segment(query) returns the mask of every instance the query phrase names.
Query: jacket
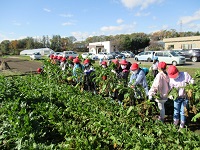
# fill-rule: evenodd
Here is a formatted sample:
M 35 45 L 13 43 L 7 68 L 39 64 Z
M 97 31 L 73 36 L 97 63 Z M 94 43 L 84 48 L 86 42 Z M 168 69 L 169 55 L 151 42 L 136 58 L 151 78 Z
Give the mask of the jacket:
M 139 68 L 138 72 L 136 74 L 132 74 L 130 78 L 129 85 L 133 84 L 133 86 L 140 85 L 142 85 L 145 90 L 147 96 L 148 92 L 148 86 L 146 78 L 144 71 L 140 68 Z
M 178 78 L 174 79 L 171 79 L 170 77 L 170 88 L 174 88 L 173 87 L 178 89 L 179 87 L 178 95 L 179 93 L 179 97 L 185 98 L 186 96 L 186 92 L 185 94 L 184 88 L 180 88 L 183 87 L 184 87 L 188 84 L 193 84 L 194 82 L 194 81 L 190 75 L 186 72 L 179 72 L 179 74 Z
M 170 80 L 167 74 L 166 74 L 162 71 L 160 72 L 156 75 L 156 77 L 153 82 L 151 87 L 148 93 L 149 96 L 152 96 L 156 94 L 157 93 L 161 94 L 160 95 L 160 98 L 163 100 L 167 100 L 168 94 L 170 89 L 169 82 Z

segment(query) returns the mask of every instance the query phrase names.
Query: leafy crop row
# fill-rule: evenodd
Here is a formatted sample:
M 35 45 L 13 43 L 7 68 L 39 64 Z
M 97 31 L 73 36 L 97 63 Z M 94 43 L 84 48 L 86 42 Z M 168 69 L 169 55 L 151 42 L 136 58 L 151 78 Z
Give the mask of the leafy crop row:
M 95 96 L 92 92 L 82 91 L 80 86 L 72 86 L 59 81 L 62 79 L 61 74 L 57 68 L 52 69 L 52 65 L 48 72 L 45 76 L 39 75 L 33 75 L 21 77 L 0 77 L 0 84 L 1 88 L 0 93 L 0 149 L 80 149 L 196 149 L 200 148 L 200 136 L 188 130 L 182 130 L 181 132 L 177 132 L 177 128 L 171 124 L 164 124 L 154 119 L 154 115 L 157 113 L 157 109 L 154 107 L 154 103 L 147 100 L 136 105 L 123 107 L 109 97 L 105 97 L 100 94 Z M 47 68 L 51 66 L 46 66 Z

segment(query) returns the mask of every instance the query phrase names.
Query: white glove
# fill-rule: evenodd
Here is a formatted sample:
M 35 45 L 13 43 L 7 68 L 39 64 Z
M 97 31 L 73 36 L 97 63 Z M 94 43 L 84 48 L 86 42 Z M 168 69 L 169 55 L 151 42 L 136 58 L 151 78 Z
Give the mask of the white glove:
M 170 99 L 174 99 L 172 95 L 169 95 L 168 98 Z
M 194 84 L 194 79 L 193 79 L 189 82 L 192 84 Z
M 116 71 L 115 70 L 111 70 L 111 72 L 116 73 Z

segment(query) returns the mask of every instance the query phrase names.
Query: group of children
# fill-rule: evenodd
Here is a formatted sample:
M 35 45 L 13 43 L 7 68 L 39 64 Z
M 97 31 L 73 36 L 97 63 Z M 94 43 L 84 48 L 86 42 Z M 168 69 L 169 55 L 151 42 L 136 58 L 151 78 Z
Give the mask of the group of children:
M 149 68 L 140 68 L 138 63 L 131 63 L 124 59 L 120 60 L 116 59 L 109 61 L 100 60 L 99 65 L 103 68 L 107 68 L 112 62 L 116 67 L 109 71 L 111 71 L 118 78 L 124 79 L 124 86 L 128 86 L 134 89 L 137 85 L 141 85 L 144 88 L 146 95 L 150 100 L 154 99 L 157 103 L 160 111 L 160 115 L 158 119 L 163 122 L 165 118 L 165 103 L 169 98 L 173 99 L 173 97 L 169 95 L 170 89 L 174 88 L 178 89 L 178 98 L 174 99 L 174 114 L 173 118 L 174 120 L 174 124 L 176 125 L 180 124 L 180 128 L 184 128 L 186 121 L 186 117 L 184 109 L 188 107 L 188 99 L 186 94 L 184 88 L 188 83 L 193 85 L 194 81 L 190 75 L 186 72 L 179 72 L 176 66 L 171 65 L 167 67 L 167 64 L 163 61 L 159 62 L 156 56 L 153 61 L 153 65 Z M 87 87 L 95 87 L 95 82 L 89 82 L 90 78 L 94 78 L 95 74 L 90 74 L 95 71 L 90 59 L 85 59 L 82 65 L 81 61 L 78 57 L 74 58 L 71 57 L 67 58 L 61 57 L 63 58 L 54 58 L 54 56 L 50 56 L 50 59 L 54 61 L 55 63 L 60 62 L 59 64 L 62 70 L 66 70 L 66 66 L 72 68 L 73 76 L 76 77 L 76 82 L 80 82 L 81 76 L 86 80 Z M 150 70 L 152 70 L 153 76 L 154 76 L 154 80 L 150 88 L 147 82 L 146 76 Z M 118 93 L 116 98 L 120 101 L 124 100 L 123 99 L 124 93 Z M 159 98 L 155 97 L 159 94 Z M 70 60 L 71 61 L 67 61 L 67 59 Z

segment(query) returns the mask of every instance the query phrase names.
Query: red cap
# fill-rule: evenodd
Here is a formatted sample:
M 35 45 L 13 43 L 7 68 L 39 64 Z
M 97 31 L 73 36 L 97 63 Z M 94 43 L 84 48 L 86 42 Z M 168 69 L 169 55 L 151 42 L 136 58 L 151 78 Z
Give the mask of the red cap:
M 67 61 L 66 60 L 66 57 L 64 57 L 60 60 L 63 62 Z
M 127 61 L 123 59 L 123 61 L 122 59 L 119 63 L 122 65 L 127 65 L 129 63 Z
M 111 61 L 113 62 L 113 63 L 117 65 L 119 64 L 119 63 L 118 59 L 115 59 Z
M 91 60 L 87 59 L 85 60 L 84 61 L 84 65 L 88 63 L 90 63 L 90 61 Z
M 42 69 L 40 68 L 38 68 L 37 71 L 37 73 L 41 73 Z
M 162 69 L 166 69 L 167 65 L 165 62 L 159 62 L 158 64 L 158 68 Z
M 102 61 L 101 64 L 102 65 L 107 65 L 107 62 L 106 61 Z
M 130 70 L 137 70 L 139 67 L 140 66 L 136 63 L 133 63 L 130 68 Z
M 72 62 L 76 63 L 80 63 L 80 60 L 77 58 L 76 58 L 72 60 L 74 61 Z
M 50 58 L 53 59 L 54 57 L 53 53 L 52 55 L 51 53 Z
M 73 56 L 69 56 L 69 60 L 73 60 Z
M 62 56 L 58 56 L 58 58 L 56 59 L 61 60 L 62 58 Z
M 57 59 L 58 57 L 59 56 L 54 56 L 53 59 Z
M 168 74 L 169 78 L 176 78 L 178 76 L 179 72 L 177 68 L 175 67 L 177 66 L 172 65 L 168 67 Z

